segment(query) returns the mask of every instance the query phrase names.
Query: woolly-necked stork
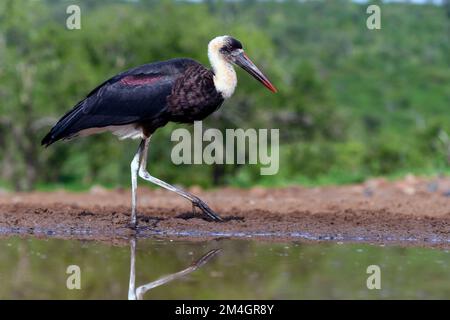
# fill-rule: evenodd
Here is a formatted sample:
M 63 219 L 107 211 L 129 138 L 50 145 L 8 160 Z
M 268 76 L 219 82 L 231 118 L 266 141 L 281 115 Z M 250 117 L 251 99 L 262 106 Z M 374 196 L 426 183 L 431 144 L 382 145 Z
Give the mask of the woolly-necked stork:
M 181 58 L 142 65 L 123 72 L 109 79 L 94 89 L 70 111 L 63 116 L 42 140 L 42 145 L 48 146 L 59 140 L 108 131 L 122 138 L 141 138 L 141 143 L 131 163 L 132 198 L 131 226 L 136 228 L 137 176 L 143 179 L 175 192 L 191 201 L 194 207 L 198 207 L 211 221 L 223 221 L 206 203 L 186 191 L 171 185 L 150 175 L 146 169 L 148 148 L 151 135 L 170 121 L 181 123 L 191 123 L 205 118 L 220 107 L 224 100 L 232 96 L 237 83 L 237 79 L 233 64 L 240 66 L 270 90 L 276 93 L 276 89 L 270 82 L 245 54 L 241 42 L 229 36 L 219 36 L 210 41 L 208 45 L 208 56 L 213 69 L 209 69 L 193 59 Z

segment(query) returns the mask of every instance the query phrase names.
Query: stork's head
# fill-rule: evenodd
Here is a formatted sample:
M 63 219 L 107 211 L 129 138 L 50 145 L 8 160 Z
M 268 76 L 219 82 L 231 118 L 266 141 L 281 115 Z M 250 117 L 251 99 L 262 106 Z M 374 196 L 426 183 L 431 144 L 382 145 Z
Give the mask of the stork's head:
M 277 92 L 277 90 L 263 73 L 255 65 L 244 52 L 241 42 L 230 36 L 219 36 L 210 41 L 208 48 L 208 55 L 215 73 L 220 72 L 219 67 L 232 69 L 231 64 L 235 64 L 242 68 L 246 71 L 270 90 L 273 92 Z

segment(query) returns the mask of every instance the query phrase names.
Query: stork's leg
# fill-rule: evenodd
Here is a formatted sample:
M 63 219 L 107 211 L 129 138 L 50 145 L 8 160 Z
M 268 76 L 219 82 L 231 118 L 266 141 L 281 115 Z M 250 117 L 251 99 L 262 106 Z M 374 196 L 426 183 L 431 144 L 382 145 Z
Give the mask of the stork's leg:
M 137 178 L 139 170 L 140 164 L 141 164 L 143 151 L 145 148 L 145 144 L 147 143 L 148 139 L 144 140 L 142 140 L 136 153 L 130 165 L 131 169 L 132 196 L 132 209 L 130 225 L 132 228 L 136 227 L 137 223 L 137 215 L 136 211 L 137 201 Z
M 140 165 L 138 165 L 138 173 L 140 177 L 147 181 L 151 182 L 164 188 L 171 191 L 175 192 L 185 198 L 192 202 L 193 206 L 197 207 L 210 219 L 216 221 L 223 221 L 223 219 L 218 215 L 204 202 L 199 198 L 180 188 L 171 185 L 161 180 L 150 175 L 146 169 L 147 161 L 148 149 L 150 138 L 141 141 L 140 149 L 142 145 L 142 150 L 138 151 L 142 155 L 140 158 Z

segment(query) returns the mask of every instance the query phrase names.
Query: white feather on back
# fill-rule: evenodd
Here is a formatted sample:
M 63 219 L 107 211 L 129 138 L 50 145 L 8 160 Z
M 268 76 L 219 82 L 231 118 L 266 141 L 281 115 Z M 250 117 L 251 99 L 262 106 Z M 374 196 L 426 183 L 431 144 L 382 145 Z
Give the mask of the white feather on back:
M 140 138 L 141 139 L 145 138 L 141 128 L 136 126 L 135 124 L 127 124 L 129 125 L 114 126 L 110 126 L 98 128 L 91 128 L 80 131 L 77 135 L 81 136 L 85 136 L 98 133 L 109 131 L 113 133 L 114 135 L 118 136 L 120 140 L 131 138 L 132 139 L 136 139 Z

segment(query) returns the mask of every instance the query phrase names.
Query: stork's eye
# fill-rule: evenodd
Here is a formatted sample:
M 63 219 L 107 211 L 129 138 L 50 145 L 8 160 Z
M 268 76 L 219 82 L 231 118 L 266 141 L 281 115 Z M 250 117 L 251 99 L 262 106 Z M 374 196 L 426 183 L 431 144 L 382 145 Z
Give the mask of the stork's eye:
M 232 52 L 232 48 L 228 45 L 226 45 L 224 46 L 220 49 L 220 52 L 223 54 L 230 54 Z

